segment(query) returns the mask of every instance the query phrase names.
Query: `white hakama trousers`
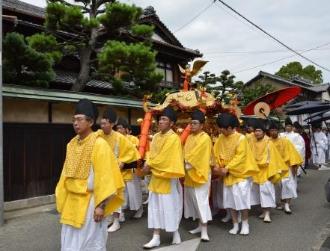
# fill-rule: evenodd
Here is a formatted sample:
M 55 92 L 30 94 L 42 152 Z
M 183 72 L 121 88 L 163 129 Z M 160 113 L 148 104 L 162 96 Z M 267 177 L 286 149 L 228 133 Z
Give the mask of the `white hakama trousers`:
M 229 186 L 223 185 L 223 200 L 224 208 L 230 208 L 235 210 L 239 210 L 250 209 L 250 197 L 251 193 L 252 181 L 251 179 L 247 179 L 231 186 Z
M 185 186 L 184 193 L 184 217 L 187 218 L 193 217 L 193 220 L 198 219 L 203 223 L 207 223 L 207 222 L 212 220 L 212 216 L 209 203 L 210 183 L 210 176 L 208 182 L 198 187 L 189 187 Z
M 313 164 L 320 165 L 325 163 L 326 157 L 324 149 L 320 147 L 317 148 L 317 151 L 313 146 L 312 149 L 312 160 Z
M 293 176 L 293 175 L 290 169 L 289 173 L 289 177 L 281 179 L 281 199 L 288 199 L 297 198 L 297 178 Z
M 85 224 L 80 229 L 64 224 L 62 225 L 61 236 L 61 251 L 106 251 L 106 246 L 108 234 L 107 231 L 107 220 L 105 219 L 98 223 L 95 222 L 93 217 L 95 208 L 94 203 L 94 196 L 91 196 L 87 212 Z
M 276 203 L 275 188 L 274 184 L 269 181 L 264 182 L 266 183 L 260 184 L 256 184 L 254 183 L 251 190 L 252 191 L 251 200 L 251 205 L 256 205 L 260 204 L 262 208 L 274 208 L 276 207 Z
M 178 230 L 180 221 L 181 221 L 183 208 L 183 194 L 181 185 L 178 179 L 171 179 L 171 190 L 169 194 L 161 194 L 150 191 L 149 195 L 148 212 L 148 228 L 155 229 L 162 229 L 168 232 L 174 232 Z
M 216 211 L 220 209 L 224 209 L 223 200 L 223 190 L 224 184 L 223 186 L 223 181 L 219 179 L 215 179 L 217 180 L 212 180 L 211 182 L 212 206 L 213 206 L 212 210 Z
M 141 178 L 139 177 L 135 174 L 133 174 L 133 179 L 125 182 L 125 201 L 123 207 L 123 209 L 129 208 L 128 209 L 137 211 L 142 205 L 142 195 Z

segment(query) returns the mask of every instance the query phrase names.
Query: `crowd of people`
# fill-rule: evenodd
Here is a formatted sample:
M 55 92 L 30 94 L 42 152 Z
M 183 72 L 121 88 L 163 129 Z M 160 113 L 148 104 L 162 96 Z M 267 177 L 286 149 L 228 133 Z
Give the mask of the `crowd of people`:
M 56 204 L 62 226 L 61 243 L 61 250 L 106 250 L 108 232 L 118 231 L 125 220 L 124 209 L 135 211 L 134 218 L 141 218 L 144 213 L 141 184 L 146 183 L 148 188 L 147 213 L 148 228 L 153 231 L 151 240 L 142 246 L 147 249 L 157 247 L 161 244 L 160 232 L 164 231 L 173 233 L 172 245 L 181 243 L 179 228 L 182 217 L 198 220 L 198 225 L 189 233 L 200 235 L 201 241 L 210 241 L 207 226 L 219 208 L 225 210 L 227 215 L 221 221 L 233 223 L 229 234 L 249 235 L 251 229 L 249 223 L 249 211 L 253 205 L 261 211 L 260 218 L 266 223 L 272 223 L 271 213 L 274 207 L 288 214 L 292 213 L 291 200 L 297 197 L 297 178 L 304 170 L 311 156 L 315 165 L 321 165 L 325 162 L 328 140 L 316 126 L 310 141 L 308 136 L 304 134 L 300 125 L 289 120 L 285 120 L 285 131 L 281 132 L 280 124 L 259 119 L 242 128 L 238 118 L 233 113 L 220 113 L 215 120 L 219 133 L 214 140 L 205 130 L 205 114 L 199 110 L 192 111 L 190 120 L 191 132 L 183 145 L 178 134 L 172 129 L 177 121 L 177 113 L 170 107 L 166 107 L 158 118 L 158 132 L 153 135 L 145 157 L 142 161 L 138 149 L 139 139 L 131 134 L 131 129 L 126 120 L 118 117 L 116 112 L 108 106 L 102 116 L 99 130 L 93 131 L 98 115 L 96 107 L 91 101 L 85 99 L 78 102 L 73 119 L 73 126 L 77 135 L 68 143 L 66 157 L 61 176 L 56 188 Z

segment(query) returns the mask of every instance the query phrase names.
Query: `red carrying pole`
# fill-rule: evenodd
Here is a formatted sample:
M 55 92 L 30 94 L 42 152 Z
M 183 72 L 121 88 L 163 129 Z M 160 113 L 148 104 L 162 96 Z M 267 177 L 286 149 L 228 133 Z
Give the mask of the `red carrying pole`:
M 143 159 L 145 155 L 148 138 L 149 131 L 152 121 L 152 112 L 148 111 L 150 112 L 146 112 L 142 123 L 141 126 L 141 132 L 140 136 L 139 145 L 138 149 L 142 159 Z
M 189 124 L 188 124 L 182 133 L 180 137 L 182 145 L 183 144 L 184 144 L 186 140 L 190 133 L 191 129 L 191 125 Z

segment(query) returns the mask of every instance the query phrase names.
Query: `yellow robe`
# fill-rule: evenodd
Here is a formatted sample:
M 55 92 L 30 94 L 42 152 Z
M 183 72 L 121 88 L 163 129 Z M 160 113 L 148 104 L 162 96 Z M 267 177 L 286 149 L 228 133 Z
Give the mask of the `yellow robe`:
M 281 156 L 287 167 L 287 169 L 282 171 L 282 178 L 285 178 L 289 176 L 289 168 L 292 166 L 298 166 L 302 164 L 303 162 L 303 158 L 302 160 L 301 156 L 295 148 L 291 141 L 286 138 L 279 137 L 275 139 L 271 138 L 271 140 L 277 149 Z
M 252 133 L 247 133 L 246 136 L 248 140 L 249 145 L 251 145 L 251 143 L 255 140 L 255 136 L 253 131 Z M 270 138 L 266 135 L 263 137 L 266 139 Z
M 166 134 L 159 133 L 155 134 L 151 143 L 150 147 L 150 151 L 146 163 L 151 169 L 151 178 L 148 189 L 153 192 L 163 194 L 169 194 L 171 191 L 171 186 L 170 179 L 184 177 L 185 173 L 184 171 L 182 147 L 181 142 L 179 137 L 173 130 L 169 130 Z
M 124 201 L 124 183 L 116 159 L 107 143 L 101 138 L 98 136 L 93 147 L 89 168 L 93 168 L 94 176 L 94 188 L 93 192 L 87 191 L 88 179 L 79 179 L 65 176 L 63 170 L 55 191 L 57 211 L 60 213 L 60 222 L 80 229 L 85 223 L 86 215 L 91 195 L 93 194 L 95 202 L 95 206 L 97 206 L 103 201 L 108 198 L 107 204 L 105 208 L 105 216 L 109 215 L 120 207 Z M 89 137 L 78 143 L 77 136 L 68 143 L 67 149 L 71 146 L 72 151 L 79 151 L 82 145 L 86 143 L 89 139 Z M 66 159 L 70 153 L 68 150 Z
M 107 141 L 114 153 L 117 158 L 119 163 L 130 163 L 136 161 L 140 159 L 140 155 L 135 146 L 130 142 L 128 138 L 121 134 L 117 132 L 112 130 L 110 134 L 108 135 L 104 134 L 103 130 L 98 130 L 97 133 L 103 138 Z M 133 172 L 132 168 L 127 170 L 122 170 L 122 174 L 125 181 L 129 181 L 133 179 Z
M 253 132 L 249 133 L 245 133 L 247 134 L 245 135 L 248 141 L 249 143 L 252 138 L 253 138 L 254 134 Z
M 137 148 L 139 145 L 139 140 L 136 136 L 132 135 L 127 135 L 127 136 L 131 143 L 133 143 Z
M 254 135 L 250 142 L 251 149 L 253 153 L 259 168 L 259 172 L 253 177 L 253 181 L 258 184 L 263 184 L 268 180 L 272 182 L 272 183 L 276 183 L 280 181 L 281 177 L 281 173 L 286 171 L 287 167 L 279 152 L 277 150 L 275 146 L 271 141 L 269 137 L 265 137 L 258 141 Z
M 258 172 L 258 168 L 248 143 L 247 138 L 243 135 L 237 132 L 236 132 L 228 136 L 221 134 L 215 143 L 214 148 L 214 157 L 216 162 L 220 167 L 224 167 L 228 169 L 228 174 L 224 178 L 224 185 L 231 186 L 244 180 L 254 175 Z
M 188 136 L 184 148 L 184 160 L 190 164 L 191 164 L 192 168 L 186 171 L 184 185 L 190 187 L 196 187 L 200 186 L 204 184 L 208 181 L 209 177 L 210 169 L 210 165 L 212 150 L 212 143 L 211 139 L 206 132 L 200 132 L 199 134 L 195 135 L 192 134 Z
M 136 137 L 132 135 L 127 135 L 126 137 L 128 138 L 131 143 L 135 146 L 137 150 L 135 152 L 137 156 L 137 159 L 140 159 L 141 158 L 138 150 L 139 143 L 139 139 Z

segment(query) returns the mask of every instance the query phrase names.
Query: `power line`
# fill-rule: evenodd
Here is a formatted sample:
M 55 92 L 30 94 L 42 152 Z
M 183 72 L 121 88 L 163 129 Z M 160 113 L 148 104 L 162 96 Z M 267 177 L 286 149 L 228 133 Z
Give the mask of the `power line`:
M 261 33 L 260 33 L 249 23 L 243 21 L 242 18 L 240 18 L 236 15 L 232 13 L 229 10 L 225 9 L 220 3 L 215 5 L 218 7 L 224 12 L 241 23 L 242 24 L 248 27 L 250 31 L 252 31 L 259 35 L 261 35 Z M 265 38 L 269 38 L 267 39 L 272 40 L 271 38 L 267 37 Z M 217 0 L 213 0 L 215 1 Z
M 230 52 L 232 51 L 226 52 L 206 52 L 202 53 L 205 55 L 216 54 L 257 54 L 270 53 L 268 54 L 274 53 L 287 52 L 287 50 L 272 50 L 268 51 L 267 50 L 263 51 L 250 51 L 244 52 L 246 51 L 240 52 L 234 52 L 236 51 Z M 252 27 L 250 24 L 245 22 L 240 18 L 228 11 L 220 5 L 219 5 L 220 3 L 216 5 L 218 7 L 227 14 L 233 18 L 237 20 L 246 26 L 249 27 L 251 31 L 258 32 L 254 29 L 251 29 Z M 302 52 L 306 49 L 300 49 L 302 50 L 298 50 L 296 51 Z M 325 50 L 329 50 L 330 48 L 326 48 L 328 49 L 322 49 Z M 314 49 L 317 50 L 323 50 L 321 49 Z M 268 39 L 272 40 L 272 38 L 270 38 Z M 325 44 L 324 46 L 326 46 Z
M 214 0 L 214 2 L 218 1 L 235 13 L 252 25 L 274 40 L 286 48 L 302 58 L 319 67 L 326 71 L 330 72 L 330 69 L 327 68 L 321 65 L 306 57 L 279 40 L 256 24 L 251 21 L 237 11 L 227 4 L 221 0 Z
M 266 54 L 283 53 L 287 53 L 287 50 L 264 50 L 260 51 L 217 51 L 203 52 L 204 55 L 208 55 L 225 54 Z M 330 50 L 330 48 L 325 48 L 323 49 L 315 49 L 313 50 L 319 51 L 323 51 Z M 305 51 L 306 50 L 298 50 L 297 51 L 301 52 L 301 53 Z
M 177 29 L 173 32 L 174 34 L 181 30 L 187 26 L 191 23 L 206 11 L 216 2 L 214 1 L 212 2 L 210 2 L 212 3 L 208 5 L 203 9 L 196 15 L 186 23 Z
M 235 19 L 241 23 L 246 26 L 252 31 L 258 34 L 260 34 L 254 29 L 253 28 L 253 27 L 247 23 L 243 21 L 235 15 L 233 14 L 229 11 L 222 7 L 221 5 L 217 4 L 216 6 L 218 7 L 224 12 L 228 15 Z M 215 0 L 214 2 L 216 2 Z
M 269 62 L 265 63 L 255 66 L 249 68 L 245 68 L 237 71 L 235 72 L 232 73 L 235 74 L 251 70 L 264 66 L 271 64 L 276 63 L 285 59 L 291 58 L 295 56 L 296 55 L 292 55 L 285 57 Z
M 276 63 L 285 59 L 291 58 L 295 56 L 296 55 L 289 55 L 291 56 L 287 56 L 273 61 L 264 63 L 259 65 L 247 68 L 242 69 L 235 72 L 232 73 L 235 74 L 246 71 L 252 70 L 256 68 L 271 64 Z M 315 50 L 328 45 L 330 44 L 330 42 L 328 42 L 326 43 L 312 48 L 302 51 L 302 53 L 305 53 L 310 51 Z

